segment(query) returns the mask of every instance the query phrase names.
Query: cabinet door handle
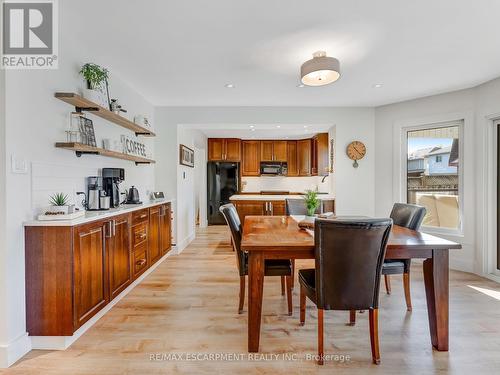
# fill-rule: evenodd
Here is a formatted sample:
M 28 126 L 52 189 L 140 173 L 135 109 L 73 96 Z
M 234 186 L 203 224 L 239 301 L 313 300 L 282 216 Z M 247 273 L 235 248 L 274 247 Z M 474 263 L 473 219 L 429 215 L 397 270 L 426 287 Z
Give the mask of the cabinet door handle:
M 112 224 L 113 230 L 113 237 L 116 236 L 116 229 L 117 223 L 116 225 L 116 220 L 113 220 L 113 226 Z
M 136 261 L 136 265 L 138 266 L 142 266 L 146 264 L 146 259 L 140 259 Z
M 147 214 L 143 214 L 139 217 L 142 219 L 147 217 Z
M 274 210 L 272 202 L 270 202 L 271 211 L 271 215 L 274 215 Z
M 146 233 L 142 233 L 139 238 L 142 240 L 146 238 L 147 236 L 147 234 Z
M 107 238 L 111 238 L 113 236 L 112 229 L 112 221 L 108 221 L 110 222 L 107 222 L 107 230 L 105 230 L 105 237 Z

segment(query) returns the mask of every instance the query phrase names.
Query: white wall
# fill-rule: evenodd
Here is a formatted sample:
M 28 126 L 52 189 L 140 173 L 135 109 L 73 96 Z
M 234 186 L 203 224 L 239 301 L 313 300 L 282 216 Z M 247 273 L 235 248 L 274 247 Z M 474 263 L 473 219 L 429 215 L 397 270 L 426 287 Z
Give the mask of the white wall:
M 8 305 L 3 301 L 7 301 L 7 291 L 5 286 L 7 285 L 7 268 L 6 229 L 6 149 L 5 126 L 5 70 L 0 70 L 0 302 L 0 367 L 6 367 L 10 362 L 7 348 L 8 342 Z
M 74 38 L 70 38 L 71 27 L 61 16 L 60 33 L 60 53 L 59 70 L 47 70 L 7 71 L 6 76 L 6 111 L 0 111 L 6 118 L 6 134 L 2 141 L 6 139 L 7 172 L 6 193 L 6 206 L 1 210 L 9 218 L 6 228 L 6 249 L 0 253 L 0 265 L 6 272 L 0 272 L 5 281 L 0 283 L 0 346 L 0 351 L 9 354 L 9 364 L 27 349 L 30 341 L 26 338 L 24 284 L 24 232 L 22 222 L 33 218 L 39 206 L 47 205 L 48 195 L 61 190 L 74 198 L 74 192 L 85 189 L 85 176 L 96 175 L 101 167 L 125 167 L 126 182 L 125 186 L 136 185 L 142 193 L 142 200 L 146 197 L 145 193 L 154 189 L 154 166 L 137 166 L 130 162 L 90 155 L 77 158 L 74 153 L 53 147 L 55 142 L 64 140 L 69 121 L 69 112 L 75 109 L 53 97 L 56 91 L 77 91 L 84 85 L 78 74 L 79 67 L 89 61 L 104 64 L 88 50 L 80 49 Z M 111 76 L 110 89 L 112 97 L 117 97 L 129 112 L 125 116 L 130 118 L 139 113 L 149 114 L 154 123 L 154 110 L 152 105 L 116 76 Z M 121 134 L 133 134 L 127 130 L 90 115 L 93 120 L 98 143 L 103 138 L 119 138 Z M 28 163 L 28 172 L 24 174 L 15 174 L 10 171 L 10 159 L 12 155 Z M 153 140 L 145 140 L 153 150 L 154 144 Z M 9 324 L 3 328 L 4 321 Z
M 177 247 L 179 251 L 183 250 L 195 236 L 196 216 L 196 207 L 195 202 L 199 197 L 199 186 L 206 181 L 196 179 L 206 174 L 206 164 L 201 165 L 195 164 L 195 169 L 187 166 L 180 165 L 179 160 L 180 156 L 178 152 L 176 161 L 177 167 L 177 194 L 176 229 Z M 205 154 L 207 141 L 205 135 L 198 130 L 190 129 L 185 129 L 180 124 L 177 133 L 177 150 L 179 149 L 178 145 L 182 144 L 194 150 L 196 148 Z M 195 158 L 200 156 L 195 153 Z
M 376 198 L 375 211 L 377 215 L 386 215 L 398 197 L 399 181 L 399 169 L 397 161 L 400 152 L 395 145 L 399 143 L 397 137 L 402 126 L 439 122 L 464 118 L 464 142 L 463 146 L 464 162 L 463 218 L 464 228 L 463 236 L 445 236 L 463 244 L 463 249 L 451 252 L 450 267 L 485 275 L 484 264 L 484 254 L 488 252 L 484 240 L 484 210 L 495 203 L 488 201 L 483 189 L 485 185 L 493 186 L 493 182 L 485 184 L 486 166 L 491 164 L 490 156 L 484 150 L 488 137 L 486 130 L 492 123 L 486 117 L 500 112 L 500 78 L 474 88 L 389 105 L 376 108 L 375 113 L 376 135 L 375 133 L 376 151 L 375 194 Z
M 337 200 L 337 213 L 347 215 L 373 215 L 375 204 L 374 200 L 375 138 L 373 108 L 336 108 L 314 107 L 159 107 L 155 109 L 156 128 L 157 136 L 155 140 L 155 146 L 157 162 L 156 177 L 156 189 L 165 191 L 169 196 L 177 196 L 178 204 L 182 203 L 177 191 L 191 195 L 189 191 L 190 182 L 182 179 L 182 174 L 178 173 L 178 155 L 177 139 L 181 139 L 185 135 L 178 136 L 177 125 L 181 130 L 183 125 L 203 124 L 209 126 L 213 124 L 233 124 L 296 124 L 300 126 L 307 124 L 327 124 L 332 127 L 331 133 L 334 137 L 336 145 L 335 150 L 336 169 L 334 179 L 339 182 L 333 187 Z M 353 140 L 363 141 L 367 147 L 367 155 L 360 163 L 360 167 L 356 169 L 352 167 L 352 161 L 345 155 L 345 147 Z M 193 227 L 189 218 L 179 224 L 177 243 L 187 241 Z M 178 220 L 182 220 L 181 215 L 187 207 L 177 209 Z M 178 175 L 179 181 L 175 182 L 174 175 Z M 188 171 L 187 178 L 192 178 Z M 181 166 L 179 172 L 184 170 Z

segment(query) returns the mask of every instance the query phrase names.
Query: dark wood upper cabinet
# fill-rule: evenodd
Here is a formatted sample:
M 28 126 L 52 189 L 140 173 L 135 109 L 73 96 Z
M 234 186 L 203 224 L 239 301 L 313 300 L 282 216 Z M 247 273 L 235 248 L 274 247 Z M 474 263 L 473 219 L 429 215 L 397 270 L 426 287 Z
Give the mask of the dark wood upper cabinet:
M 317 149 L 317 145 L 318 143 L 317 136 L 314 136 L 311 140 L 311 175 L 313 176 L 317 176 L 318 174 L 318 168 Z
M 287 144 L 287 157 L 288 173 L 287 175 L 292 177 L 294 176 L 298 176 L 299 174 L 297 160 L 297 141 L 288 141 Z
M 261 158 L 260 160 L 261 152 L 261 141 L 242 141 L 242 166 L 241 168 L 242 176 L 260 176 L 260 166 Z
M 211 161 L 216 161 L 223 160 L 224 148 L 224 140 L 222 139 L 215 138 L 212 138 L 208 139 L 208 160 Z
M 315 176 L 323 176 L 328 174 L 329 167 L 328 140 L 328 133 L 319 133 L 312 138 L 311 145 L 311 174 Z
M 264 141 L 261 141 L 261 161 L 276 161 L 287 162 L 287 141 L 275 141 L 268 140 Z
M 117 217 L 110 222 L 112 232 L 106 243 L 107 247 L 109 276 L 109 286 L 110 300 L 114 299 L 119 294 L 131 283 L 132 279 L 131 254 L 130 237 L 131 222 L 130 215 L 123 215 L 118 217 Z
M 312 140 L 310 139 L 303 140 L 297 140 L 297 153 L 298 175 L 301 176 L 311 176 L 311 152 L 312 144 L 311 146 Z
M 273 141 L 261 141 L 261 161 L 273 161 Z
M 324 176 L 328 174 L 329 170 L 329 138 L 328 133 L 320 133 L 316 135 L 316 143 L 315 147 L 316 163 L 317 175 Z
M 149 224 L 149 244 L 148 248 L 149 252 L 149 260 L 151 264 L 155 263 L 156 261 L 160 259 L 162 255 L 160 239 L 161 227 L 161 212 L 160 214 L 161 208 L 159 205 L 150 209 Z
M 224 160 L 237 162 L 241 160 L 241 140 L 239 139 L 225 139 L 225 156 Z
M 106 224 L 102 222 L 99 222 L 77 227 L 75 231 L 74 248 L 74 261 L 73 265 L 74 273 L 74 326 L 77 328 L 81 326 L 106 305 L 109 300 L 107 286 L 106 242 L 106 237 L 111 237 L 111 232 L 110 228 L 106 228 Z
M 273 149 L 274 161 L 286 162 L 287 160 L 287 141 L 273 141 Z
M 208 138 L 208 161 L 232 161 L 237 162 L 241 160 L 241 140 L 232 138 Z

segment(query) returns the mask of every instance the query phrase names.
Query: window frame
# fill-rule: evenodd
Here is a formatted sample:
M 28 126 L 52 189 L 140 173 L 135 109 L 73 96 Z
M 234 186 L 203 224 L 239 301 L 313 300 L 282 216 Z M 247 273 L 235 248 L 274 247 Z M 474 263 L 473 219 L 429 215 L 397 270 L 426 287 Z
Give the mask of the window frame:
M 464 217 L 463 213 L 464 199 L 464 175 L 465 171 L 464 164 L 464 130 L 465 118 L 455 120 L 440 122 L 432 122 L 410 126 L 402 126 L 400 135 L 401 147 L 401 158 L 400 171 L 401 175 L 400 194 L 400 201 L 407 203 L 408 189 L 407 161 L 408 159 L 408 133 L 412 131 L 430 129 L 442 128 L 458 126 L 459 130 L 459 162 L 458 177 L 459 183 L 458 187 L 459 211 L 459 224 L 458 228 L 448 228 L 428 226 L 422 225 L 421 230 L 427 233 L 439 235 L 447 235 L 464 236 Z

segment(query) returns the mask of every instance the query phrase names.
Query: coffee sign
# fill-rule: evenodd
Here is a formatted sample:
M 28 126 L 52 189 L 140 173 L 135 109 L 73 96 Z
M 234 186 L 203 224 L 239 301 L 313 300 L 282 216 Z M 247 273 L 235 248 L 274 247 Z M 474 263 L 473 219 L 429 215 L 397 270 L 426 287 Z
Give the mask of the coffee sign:
M 137 156 L 146 157 L 146 147 L 144 143 L 139 142 L 137 138 L 133 138 L 125 135 L 121 135 L 121 140 L 123 148 L 123 152 L 128 155 L 133 155 Z

